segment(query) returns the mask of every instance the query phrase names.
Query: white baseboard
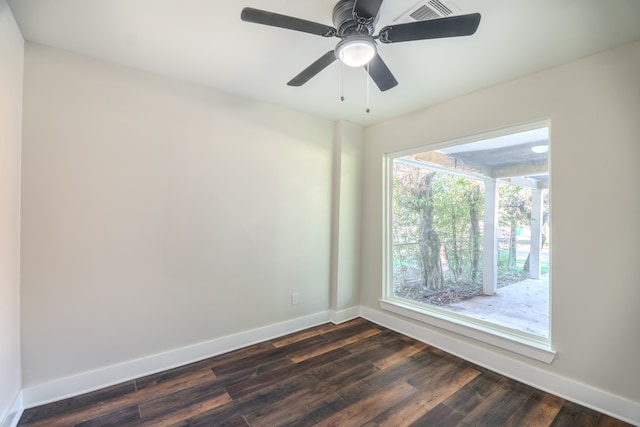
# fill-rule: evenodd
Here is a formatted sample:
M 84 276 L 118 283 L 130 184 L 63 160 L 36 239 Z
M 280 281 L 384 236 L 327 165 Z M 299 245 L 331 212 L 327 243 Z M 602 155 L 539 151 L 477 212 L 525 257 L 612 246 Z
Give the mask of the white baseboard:
M 360 316 L 360 306 L 356 306 L 352 307 L 342 310 L 338 311 L 332 310 L 330 316 L 331 322 L 335 324 L 339 324 L 356 318 Z
M 330 312 L 326 311 L 278 323 L 188 346 L 110 366 L 53 381 L 24 388 L 21 401 L 26 409 L 96 390 L 130 380 L 187 364 L 250 345 L 291 333 L 330 321 Z
M 5 414 L 0 423 L 0 427 L 16 427 L 21 417 L 24 410 L 23 399 L 23 395 L 22 391 L 17 394 L 7 414 Z
M 360 311 L 360 316 L 375 323 L 436 347 L 471 362 L 536 388 L 609 415 L 635 425 L 640 425 L 640 404 L 565 377 L 522 363 L 517 360 L 489 350 L 476 346 L 457 338 L 452 334 L 441 333 L 433 329 L 426 328 L 404 319 L 386 313 L 361 306 Z

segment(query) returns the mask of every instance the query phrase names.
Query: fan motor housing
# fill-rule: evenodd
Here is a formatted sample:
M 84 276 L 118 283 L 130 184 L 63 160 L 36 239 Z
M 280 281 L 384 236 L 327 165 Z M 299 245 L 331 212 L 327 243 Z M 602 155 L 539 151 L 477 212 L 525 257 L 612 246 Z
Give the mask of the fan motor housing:
M 374 27 L 378 17 L 377 16 L 372 19 L 366 20 L 364 19 L 356 20 L 356 16 L 354 16 L 354 8 L 355 0 L 341 0 L 334 6 L 333 13 L 333 22 L 337 32 L 337 37 L 345 37 L 352 34 L 357 33 L 369 35 L 373 35 L 374 31 Z

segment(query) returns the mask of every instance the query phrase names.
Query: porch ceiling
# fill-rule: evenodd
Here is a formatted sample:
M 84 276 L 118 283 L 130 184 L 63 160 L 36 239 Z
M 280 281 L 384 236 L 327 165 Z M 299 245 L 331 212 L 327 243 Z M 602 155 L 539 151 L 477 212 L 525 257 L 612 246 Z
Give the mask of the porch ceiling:
M 487 139 L 437 150 L 420 153 L 409 157 L 422 162 L 476 176 L 495 178 L 533 188 L 548 188 L 548 152 L 539 153 L 534 151 L 533 147 L 544 146 L 548 147 L 549 142 L 548 133 L 548 128 L 543 128 L 500 137 Z

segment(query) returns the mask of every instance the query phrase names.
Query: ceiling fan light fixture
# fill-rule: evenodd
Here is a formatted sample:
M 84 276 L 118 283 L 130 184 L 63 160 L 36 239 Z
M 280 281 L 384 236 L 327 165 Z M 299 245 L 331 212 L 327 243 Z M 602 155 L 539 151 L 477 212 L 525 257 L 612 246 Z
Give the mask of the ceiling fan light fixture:
M 363 66 L 370 62 L 377 53 L 377 45 L 371 36 L 359 35 L 353 35 L 345 38 L 338 43 L 335 50 L 337 58 L 346 65 L 352 67 L 358 67 Z

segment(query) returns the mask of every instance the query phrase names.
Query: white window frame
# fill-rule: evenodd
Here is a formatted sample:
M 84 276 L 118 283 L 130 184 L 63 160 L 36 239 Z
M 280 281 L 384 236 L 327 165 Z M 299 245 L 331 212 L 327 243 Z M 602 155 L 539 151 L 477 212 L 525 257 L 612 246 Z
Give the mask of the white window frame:
M 549 334 L 547 338 L 449 311 L 436 307 L 393 296 L 393 256 L 392 239 L 393 180 L 392 176 L 394 159 L 427 151 L 431 151 L 517 133 L 547 127 L 551 131 L 551 120 L 542 120 L 451 140 L 425 145 L 407 150 L 384 154 L 383 163 L 384 182 L 383 189 L 384 210 L 383 251 L 383 273 L 382 296 L 379 306 L 384 310 L 473 339 L 549 364 L 553 361 L 557 353 L 552 349 L 552 326 L 551 311 L 552 303 L 551 292 L 552 286 L 551 273 L 549 280 Z M 550 264 L 552 264 L 552 252 L 550 252 Z

